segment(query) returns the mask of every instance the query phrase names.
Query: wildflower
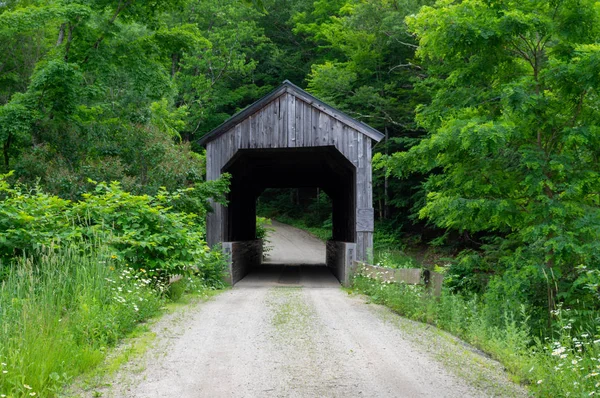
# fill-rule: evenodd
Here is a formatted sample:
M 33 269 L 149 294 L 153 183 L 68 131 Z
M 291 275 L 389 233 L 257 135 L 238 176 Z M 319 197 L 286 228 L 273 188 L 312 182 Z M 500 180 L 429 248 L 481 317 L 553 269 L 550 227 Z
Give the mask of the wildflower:
M 538 386 L 540 384 L 542 384 L 543 380 L 538 380 L 537 382 Z
M 574 365 L 575 365 L 579 362 L 575 359 L 574 359 L 570 362 Z
M 7 366 L 7 364 L 5 363 L 1 363 L 2 366 Z
M 5 370 L 2 371 L 3 374 L 7 374 L 9 372 Z
M 111 259 L 115 259 L 118 257 L 115 255 L 111 255 Z
M 32 387 L 26 384 L 22 385 L 25 386 L 23 387 L 29 390 L 33 389 L 32 388 Z
M 35 396 L 37 394 L 35 392 L 31 392 L 29 395 L 31 396 Z
M 559 347 L 554 350 L 553 350 L 552 354 L 553 356 L 557 356 L 561 354 L 565 351 L 565 347 Z

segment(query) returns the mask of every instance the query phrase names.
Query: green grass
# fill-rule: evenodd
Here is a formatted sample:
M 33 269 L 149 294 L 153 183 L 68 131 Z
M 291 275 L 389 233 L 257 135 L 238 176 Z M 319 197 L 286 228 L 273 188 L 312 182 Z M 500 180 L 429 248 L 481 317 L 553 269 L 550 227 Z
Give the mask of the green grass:
M 455 335 L 468 342 L 500 361 L 511 373 L 516 381 L 528 385 L 534 396 L 547 397 L 569 396 L 578 397 L 586 397 L 600 394 L 600 327 L 595 333 L 578 333 L 572 331 L 573 313 L 557 311 L 557 333 L 553 339 L 541 340 L 532 336 L 525 322 L 521 323 L 514 321 L 514 317 L 508 314 L 505 323 L 500 327 L 494 324 L 486 310 L 485 304 L 477 296 L 465 297 L 445 291 L 439 299 L 432 297 L 420 286 L 382 283 L 358 274 L 354 280 L 352 291 L 367 295 L 372 302 L 385 305 L 401 315 L 411 319 L 432 324 Z
M 0 396 L 14 397 L 37 396 L 51 397 L 56 395 L 76 376 L 92 370 L 102 362 L 110 348 L 134 330 L 140 322 L 157 314 L 165 306 L 167 294 L 177 299 L 185 291 L 207 292 L 201 281 L 190 278 L 185 279 L 169 289 L 143 272 L 136 273 L 124 264 L 120 266 L 109 248 L 102 245 L 95 247 L 81 245 L 54 251 L 46 250 L 18 260 L 8 271 L 0 286 Z M 134 347 L 132 352 L 127 352 L 115 364 L 124 361 L 140 347 Z
M 374 250 L 373 264 L 384 267 L 396 269 L 413 268 L 422 268 L 422 264 L 420 264 L 417 260 L 403 252 L 402 250 L 385 248 L 386 249 L 378 249 Z

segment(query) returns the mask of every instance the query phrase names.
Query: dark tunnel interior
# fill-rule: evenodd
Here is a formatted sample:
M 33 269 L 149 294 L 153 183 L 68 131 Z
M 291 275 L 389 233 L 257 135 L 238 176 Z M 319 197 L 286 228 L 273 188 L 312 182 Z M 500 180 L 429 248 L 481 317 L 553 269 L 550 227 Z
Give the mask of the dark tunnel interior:
M 326 147 L 261 149 L 241 149 L 223 168 L 222 172 L 232 175 L 225 225 L 225 236 L 228 241 L 243 241 L 256 239 L 256 200 L 266 188 L 290 188 L 317 187 L 325 191 L 332 201 L 332 237 L 334 241 L 355 242 L 355 166 L 333 146 Z

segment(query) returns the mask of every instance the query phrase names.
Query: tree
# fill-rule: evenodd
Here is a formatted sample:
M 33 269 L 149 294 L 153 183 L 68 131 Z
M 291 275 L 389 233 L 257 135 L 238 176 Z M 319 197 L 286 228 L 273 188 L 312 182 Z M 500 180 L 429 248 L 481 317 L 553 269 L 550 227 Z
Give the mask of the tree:
M 424 132 L 414 124 L 414 108 L 425 100 L 414 90 L 413 81 L 424 72 L 413 61 L 417 43 L 403 21 L 406 16 L 417 11 L 424 2 L 403 2 L 383 0 L 372 0 L 364 1 L 345 0 L 334 2 L 316 1 L 311 11 L 296 15 L 296 31 L 310 34 L 315 42 L 319 44 L 320 56 L 314 64 L 308 77 L 308 90 L 321 98 L 385 133 L 386 139 L 375 147 L 375 152 L 385 154 L 407 149 Z M 411 204 L 420 193 L 412 188 L 419 185 L 419 177 L 403 180 L 389 177 L 384 167 L 374 172 L 374 200 L 379 219 L 389 219 L 395 232 L 403 228 L 410 228 L 414 233 L 418 229 L 408 220 L 412 211 Z
M 408 25 L 419 39 L 418 55 L 429 74 L 418 85 L 432 100 L 417 110 L 418 124 L 429 132 L 428 136 L 408 151 L 394 154 L 388 163 L 398 177 L 414 173 L 430 173 L 423 185 L 428 197 L 419 215 L 442 227 L 473 233 L 483 233 L 491 237 L 483 248 L 487 258 L 492 258 L 499 276 L 491 284 L 498 296 L 506 295 L 516 311 L 520 303 L 546 302 L 548 320 L 559 301 L 569 306 L 589 304 L 594 300 L 576 301 L 590 294 L 580 280 L 588 277 L 587 269 L 598 268 L 600 257 L 600 163 L 600 114 L 598 92 L 600 88 L 600 9 L 594 1 L 500 1 L 466 0 L 461 2 L 439 1 L 432 7 L 423 7 L 418 14 L 407 18 Z

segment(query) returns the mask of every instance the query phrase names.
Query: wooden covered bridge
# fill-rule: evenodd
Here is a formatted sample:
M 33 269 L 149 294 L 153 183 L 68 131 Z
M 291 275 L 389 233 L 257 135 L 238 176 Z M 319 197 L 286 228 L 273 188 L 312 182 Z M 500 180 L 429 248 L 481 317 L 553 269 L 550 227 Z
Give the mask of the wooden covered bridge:
M 235 115 L 201 139 L 200 143 L 206 146 L 207 180 L 218 179 L 224 172 L 232 175 L 228 207 L 213 203 L 214 212 L 209 214 L 207 221 L 207 240 L 210 245 L 221 243 L 231 256 L 230 267 L 231 283 L 236 283 L 254 267 L 260 266 L 262 259 L 261 241 L 256 240 L 256 200 L 266 188 L 320 187 L 332 199 L 332 240 L 327 243 L 326 263 L 341 282 L 347 284 L 352 270 L 353 260 L 365 260 L 373 245 L 374 213 L 372 203 L 372 141 L 378 142 L 384 137 L 381 133 L 322 102 L 290 82 L 286 80 L 282 85 L 261 99 Z

